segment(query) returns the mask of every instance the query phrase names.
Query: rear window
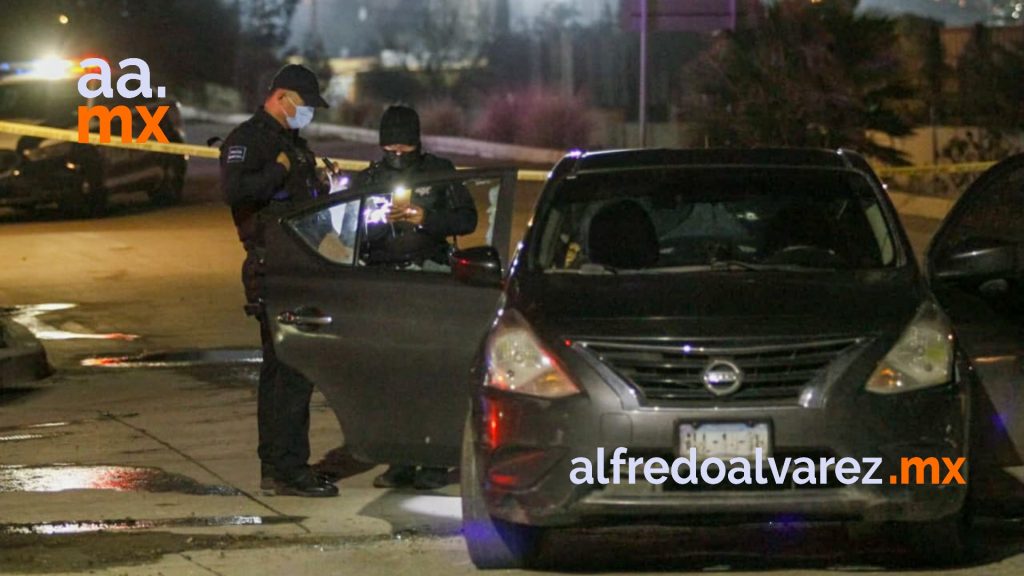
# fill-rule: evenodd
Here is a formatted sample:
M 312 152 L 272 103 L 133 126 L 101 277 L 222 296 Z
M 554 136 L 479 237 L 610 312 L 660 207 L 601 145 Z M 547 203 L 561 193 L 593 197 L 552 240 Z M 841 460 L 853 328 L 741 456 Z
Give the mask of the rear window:
M 537 219 L 542 238 L 534 254 L 539 267 L 548 272 L 608 272 L 635 271 L 651 273 L 698 270 L 710 267 L 817 269 L 866 269 L 893 266 L 897 259 L 890 224 L 886 220 L 874 188 L 864 176 L 856 172 L 830 169 L 784 168 L 760 169 L 732 167 L 722 168 L 636 170 L 586 174 L 564 181 Z

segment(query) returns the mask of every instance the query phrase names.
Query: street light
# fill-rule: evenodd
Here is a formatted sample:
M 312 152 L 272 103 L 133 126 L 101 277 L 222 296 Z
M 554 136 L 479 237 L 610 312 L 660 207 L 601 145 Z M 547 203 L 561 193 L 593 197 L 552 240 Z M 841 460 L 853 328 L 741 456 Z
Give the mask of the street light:
M 58 22 L 62 25 L 67 25 L 70 21 L 68 16 L 65 14 L 60 14 L 58 17 Z

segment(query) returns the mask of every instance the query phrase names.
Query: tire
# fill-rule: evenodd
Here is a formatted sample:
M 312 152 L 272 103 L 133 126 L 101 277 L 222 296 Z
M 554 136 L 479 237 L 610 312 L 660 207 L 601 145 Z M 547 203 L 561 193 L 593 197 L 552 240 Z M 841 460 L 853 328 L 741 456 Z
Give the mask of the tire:
M 157 206 L 169 206 L 178 204 L 183 200 L 184 172 L 184 167 L 174 163 L 169 163 L 166 168 L 163 179 L 160 182 L 149 194 L 151 202 Z
M 75 219 L 101 217 L 106 213 L 108 196 L 106 190 L 95 184 L 93 179 L 82 177 L 77 180 L 75 184 L 66 191 L 59 203 L 61 211 L 68 217 Z
M 914 564 L 935 567 L 947 567 L 960 565 L 970 560 L 972 554 L 970 537 L 971 515 L 965 503 L 965 509 L 952 516 L 931 522 L 915 522 L 903 523 L 898 527 L 903 530 Z
M 462 519 L 463 533 L 470 558 L 478 569 L 499 569 L 530 568 L 537 565 L 542 542 L 544 538 L 544 529 L 506 522 L 490 516 L 482 492 L 482 475 L 474 446 L 470 412 L 465 422 L 462 446 L 461 469 Z

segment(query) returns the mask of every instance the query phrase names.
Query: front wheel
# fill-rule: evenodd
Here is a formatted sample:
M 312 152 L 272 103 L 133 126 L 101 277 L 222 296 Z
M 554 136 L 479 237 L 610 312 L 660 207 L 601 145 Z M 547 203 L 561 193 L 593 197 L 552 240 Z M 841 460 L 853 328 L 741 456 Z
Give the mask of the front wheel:
M 65 191 L 59 202 L 60 209 L 68 218 L 87 218 L 104 216 L 107 209 L 107 192 L 89 177 L 83 176 Z
M 483 476 L 474 445 L 470 411 L 465 423 L 462 445 L 461 468 L 462 519 L 463 533 L 471 560 L 478 569 L 499 569 L 528 568 L 537 564 L 544 533 L 542 528 L 510 523 L 492 517 L 487 510 L 482 491 Z
M 185 169 L 183 163 L 170 163 L 165 169 L 164 176 L 156 188 L 151 191 L 149 195 L 152 203 L 158 206 L 167 206 L 179 204 L 183 198 L 184 176 Z
M 970 559 L 971 552 L 970 537 L 971 515 L 965 503 L 965 509 L 952 516 L 935 521 L 902 523 L 898 526 L 904 534 L 915 564 L 940 567 L 960 565 Z

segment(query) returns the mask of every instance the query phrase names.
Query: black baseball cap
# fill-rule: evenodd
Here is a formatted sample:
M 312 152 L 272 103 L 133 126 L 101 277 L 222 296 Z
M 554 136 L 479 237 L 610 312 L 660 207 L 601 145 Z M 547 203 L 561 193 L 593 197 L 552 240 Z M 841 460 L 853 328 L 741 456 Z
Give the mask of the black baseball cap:
M 290 64 L 283 67 L 274 78 L 270 90 L 281 89 L 291 90 L 299 94 L 306 105 L 323 108 L 329 108 L 328 104 L 320 94 L 319 83 L 315 74 L 307 67 L 296 64 Z

